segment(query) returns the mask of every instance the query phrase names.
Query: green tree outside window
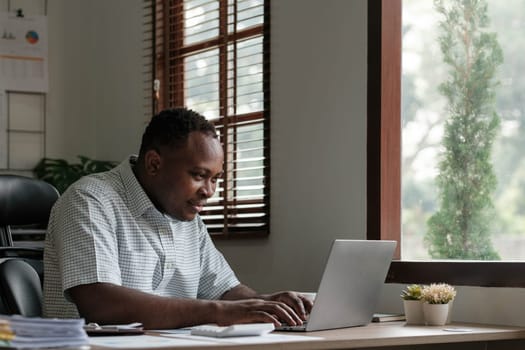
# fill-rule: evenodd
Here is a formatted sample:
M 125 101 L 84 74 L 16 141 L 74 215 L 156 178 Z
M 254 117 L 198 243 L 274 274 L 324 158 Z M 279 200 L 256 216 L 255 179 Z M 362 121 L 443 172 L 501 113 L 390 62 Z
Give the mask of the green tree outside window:
M 444 61 L 449 67 L 449 78 L 440 85 L 440 91 L 448 101 L 444 135 L 442 143 L 444 149 L 439 166 L 439 174 L 436 180 L 439 193 L 440 208 L 428 220 L 428 229 L 425 240 L 432 258 L 443 258 L 489 260 L 499 259 L 499 255 L 493 247 L 490 237 L 490 228 L 493 217 L 493 195 L 497 183 L 491 160 L 492 147 L 499 128 L 499 117 L 495 110 L 495 90 L 497 83 L 494 78 L 497 68 L 503 61 L 503 54 L 495 34 L 487 31 L 489 23 L 486 0 L 456 0 L 450 1 L 436 0 L 433 5 L 443 18 L 440 24 L 441 33 L 439 39 Z

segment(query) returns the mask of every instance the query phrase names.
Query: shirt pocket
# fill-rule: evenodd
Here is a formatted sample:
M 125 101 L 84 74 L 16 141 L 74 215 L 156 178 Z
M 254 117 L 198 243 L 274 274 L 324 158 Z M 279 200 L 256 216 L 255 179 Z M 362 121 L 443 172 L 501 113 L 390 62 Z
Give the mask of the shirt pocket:
M 157 288 L 162 280 L 162 266 L 159 256 L 153 251 L 143 251 L 121 250 L 119 254 L 119 259 L 121 274 L 122 286 L 139 290 L 150 293 Z

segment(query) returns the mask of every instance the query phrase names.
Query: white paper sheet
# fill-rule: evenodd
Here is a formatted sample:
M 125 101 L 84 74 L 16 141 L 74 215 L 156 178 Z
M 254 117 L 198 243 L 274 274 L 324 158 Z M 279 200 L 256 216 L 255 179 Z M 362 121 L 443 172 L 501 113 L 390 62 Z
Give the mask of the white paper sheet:
M 101 346 L 113 348 L 126 348 L 130 349 L 139 348 L 182 347 L 200 346 L 207 345 L 212 349 L 214 344 L 260 344 L 279 343 L 299 341 L 314 341 L 324 339 L 319 337 L 296 335 L 269 334 L 262 336 L 231 337 L 227 338 L 218 338 L 195 336 L 188 334 L 173 333 L 165 330 L 162 335 L 156 336 L 149 335 L 121 336 L 102 336 L 90 337 L 89 342 L 90 346 Z
M 174 338 L 161 336 L 139 335 L 135 335 L 131 336 L 102 336 L 90 337 L 89 342 L 90 346 L 101 346 L 115 348 L 123 348 L 127 349 L 142 348 L 152 348 L 186 346 L 184 347 L 193 346 L 209 345 L 213 346 L 214 342 L 198 340 L 199 339 L 190 339 Z

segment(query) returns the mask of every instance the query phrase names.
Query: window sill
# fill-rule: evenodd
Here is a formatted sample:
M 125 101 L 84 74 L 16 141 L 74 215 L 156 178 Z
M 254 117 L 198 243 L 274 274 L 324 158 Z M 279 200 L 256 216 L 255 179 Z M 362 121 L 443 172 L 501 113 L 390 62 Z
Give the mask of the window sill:
M 492 287 L 525 287 L 525 263 L 521 262 L 501 261 L 452 261 L 448 260 L 436 261 L 401 261 L 397 260 L 392 262 L 386 279 L 386 283 L 399 283 L 410 284 L 414 283 L 425 284 L 440 282 L 448 283 L 453 285 Z

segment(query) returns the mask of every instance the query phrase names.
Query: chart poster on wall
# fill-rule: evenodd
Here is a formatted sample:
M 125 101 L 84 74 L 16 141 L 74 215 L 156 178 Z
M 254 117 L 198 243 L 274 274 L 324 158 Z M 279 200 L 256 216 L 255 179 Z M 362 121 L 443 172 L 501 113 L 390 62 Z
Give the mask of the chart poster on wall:
M 0 169 L 7 169 L 7 151 L 8 147 L 7 136 L 7 97 L 6 92 L 0 88 Z
M 11 91 L 36 92 L 48 92 L 48 48 L 47 17 L 41 15 L 19 16 L 15 13 L 0 12 L 0 89 Z

